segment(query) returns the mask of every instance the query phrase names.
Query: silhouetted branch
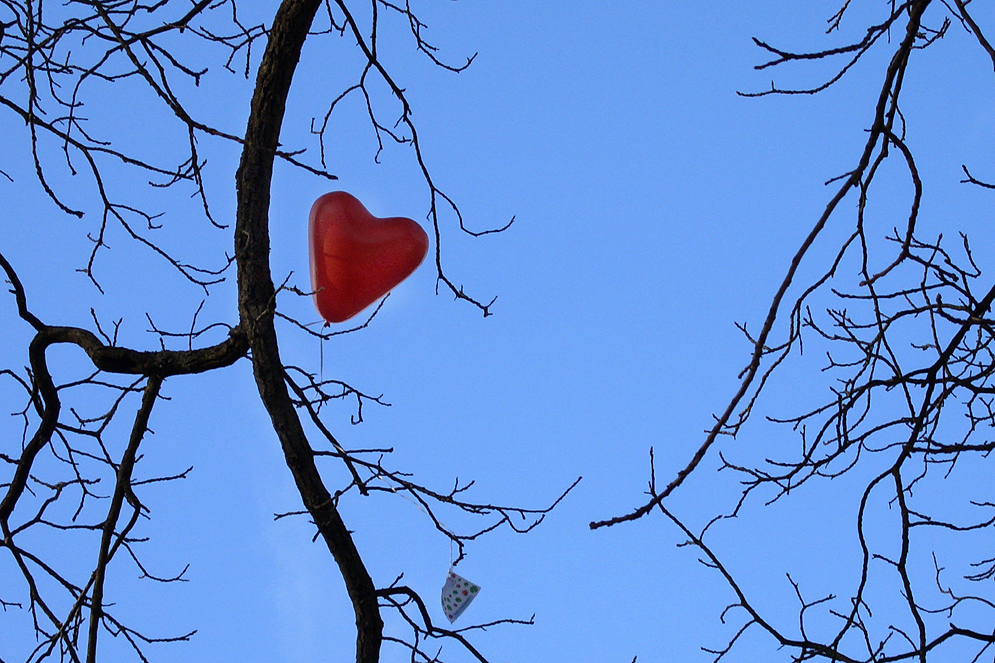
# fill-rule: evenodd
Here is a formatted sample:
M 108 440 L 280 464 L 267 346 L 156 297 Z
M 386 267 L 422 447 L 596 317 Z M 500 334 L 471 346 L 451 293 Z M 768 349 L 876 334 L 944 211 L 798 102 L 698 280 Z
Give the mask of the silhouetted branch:
M 13 265 L 27 258 L 0 253 L 10 306 L 0 301 L 0 315 L 10 316 L 4 327 L 23 335 L 23 361 L 0 367 L 16 398 L 11 410 L 21 431 L 0 444 L 0 546 L 15 586 L 0 588 L 0 609 L 28 614 L 31 632 L 0 638 L 0 662 L 14 642 L 28 642 L 25 661 L 60 660 L 96 663 L 108 633 L 128 643 L 137 659 L 146 661 L 148 645 L 188 640 L 194 634 L 156 636 L 134 624 L 113 599 L 115 569 L 130 558 L 140 578 L 158 583 L 184 582 L 185 571 L 163 573 L 141 559 L 142 526 L 149 513 L 140 494 L 144 485 L 184 479 L 191 470 L 136 475 L 142 441 L 164 380 L 215 371 L 247 358 L 305 508 L 341 572 L 357 618 L 356 663 L 378 663 L 384 634 L 381 608 L 406 609 L 378 591 L 337 505 L 346 493 L 396 492 L 421 505 L 434 527 L 458 543 L 461 558 L 466 543 L 504 524 L 524 533 L 539 524 L 572 486 L 545 509 L 528 509 L 471 501 L 465 495 L 474 482 L 456 483 L 451 491 L 429 489 L 381 462 L 389 448 L 345 449 L 336 441 L 326 404 L 341 399 L 356 404 L 350 423 L 361 423 L 366 404 L 389 405 L 382 395 L 372 395 L 312 369 L 285 366 L 280 356 L 275 319 L 285 320 L 280 333 L 325 339 L 371 326 L 383 300 L 363 324 L 347 330 L 312 329 L 277 297 L 282 291 L 310 295 L 273 281 L 270 263 L 269 209 L 274 163 L 285 163 L 304 176 L 335 180 L 323 163 L 329 116 L 312 127 L 320 154 L 318 166 L 301 151 L 280 144 L 286 104 L 305 42 L 319 36 L 353 38 L 364 63 L 356 84 L 330 96 L 328 115 L 347 94 L 362 94 L 380 148 L 391 141 L 410 146 L 428 189 L 427 202 L 438 245 L 444 235 L 438 207 L 449 207 L 461 230 L 475 236 L 501 231 L 471 231 L 454 202 L 432 180 L 404 92 L 382 59 L 378 39 L 381 21 L 401 21 L 410 31 L 416 49 L 447 71 L 462 72 L 474 58 L 456 66 L 445 62 L 409 3 L 374 0 L 371 24 L 362 28 L 349 2 L 283 0 L 269 25 L 246 21 L 233 0 L 158 1 L 151 4 L 98 0 L 46 6 L 30 0 L 11 0 L 0 5 L 0 115 L 12 135 L 19 132 L 43 205 L 73 217 L 71 230 L 90 240 L 79 266 L 92 291 L 103 294 L 101 259 L 113 243 L 134 269 L 151 259 L 168 267 L 180 293 L 191 286 L 203 296 L 185 321 L 170 320 L 155 298 L 137 288 L 129 295 L 147 322 L 151 343 L 130 338 L 122 315 L 91 304 L 85 322 L 62 324 L 36 304 L 43 293 L 29 292 Z M 214 69 L 243 74 L 254 85 L 245 130 L 230 126 L 231 105 L 213 118 L 201 100 L 226 92 L 212 76 Z M 220 146 L 240 149 L 234 222 L 218 217 L 208 163 Z M 238 305 L 223 316 L 212 312 L 206 301 L 235 266 Z M 329 490 L 315 460 L 328 455 L 346 463 L 348 484 Z M 449 533 L 433 510 L 452 507 L 481 519 L 466 532 Z M 398 122 L 380 121 L 386 111 L 369 90 L 372 84 L 386 84 L 400 105 Z M 86 559 L 95 558 L 88 571 L 68 562 L 59 544 L 71 533 Z M 303 409 L 318 435 L 331 443 L 331 452 L 314 450 L 298 414 Z M 437 245 L 437 276 L 459 297 L 488 313 L 490 307 L 465 294 L 444 275 Z M 222 245 L 205 249 L 191 232 L 194 227 L 221 234 Z M 189 198 L 191 211 L 164 212 L 166 201 Z M 36 211 L 24 209 L 14 217 L 29 233 Z M 142 114 L 126 120 L 142 131 L 125 131 L 116 109 Z M 133 111 L 131 97 L 149 102 L 154 111 Z M 429 659 L 416 636 L 410 656 Z M 134 409 L 130 436 L 118 429 Z M 328 23 L 316 28 L 313 21 L 321 9 Z M 476 653 L 464 635 L 448 635 Z M 108 92 L 129 104 L 108 103 Z
M 995 64 L 992 49 L 963 2 L 912 1 L 891 3 L 885 20 L 875 22 L 860 39 L 840 47 L 798 54 L 755 40 L 772 58 L 757 69 L 797 62 L 845 60 L 829 80 L 811 88 L 771 90 L 750 95 L 816 93 L 835 83 L 894 31 L 903 33 L 887 64 L 865 144 L 854 168 L 829 182 L 835 191 L 788 265 L 757 334 L 739 324 L 753 351 L 737 388 L 691 458 L 669 483 L 658 490 L 651 449 L 649 499 L 630 512 L 591 524 L 592 528 L 609 527 L 660 511 L 703 556 L 702 563 L 718 572 L 735 597 L 721 617 L 742 612 L 744 618 L 723 646 L 708 649 L 719 661 L 739 646 L 746 631 L 764 631 L 794 661 L 821 660 L 863 662 L 948 660 L 953 656 L 980 657 L 990 651 L 995 635 L 965 624 L 988 624 L 995 616 L 995 599 L 985 581 L 995 572 L 991 556 L 966 536 L 990 535 L 995 527 L 991 504 L 973 478 L 957 482 L 962 467 L 986 474 L 986 460 L 995 447 L 990 431 L 995 424 L 995 287 L 984 280 L 965 235 L 957 252 L 947 247 L 940 238 L 924 240 L 918 230 L 926 184 L 907 136 L 900 101 L 912 57 L 948 36 L 950 17 L 934 18 L 937 29 L 924 24 L 928 8 L 953 15 Z M 765 507 L 793 498 L 802 491 L 824 490 L 832 509 L 852 513 L 857 556 L 846 563 L 850 579 L 845 590 L 806 599 L 803 582 L 787 575 L 796 604 L 796 623 L 782 623 L 744 588 L 748 585 L 707 541 L 721 528 L 730 528 L 749 506 Z M 759 445 L 719 446 L 719 440 L 743 437 L 761 400 L 792 355 L 824 350 L 825 364 L 807 376 L 814 384 L 824 376 L 826 388 L 815 401 L 787 415 L 766 414 L 765 421 L 789 431 L 798 444 L 789 449 L 775 446 L 765 433 Z M 667 497 L 700 473 L 706 456 L 739 480 L 738 497 L 697 529 L 672 513 Z M 893 195 L 877 176 L 888 157 L 897 156 L 912 190 L 904 220 L 882 222 L 869 212 L 871 197 Z M 845 198 L 855 198 L 853 226 L 838 233 L 828 254 L 812 251 L 833 218 L 839 222 Z M 968 557 L 956 589 L 937 561 L 956 551 Z M 838 30 L 852 2 L 846 0 L 829 22 L 829 32 Z M 963 181 L 989 190 L 995 187 L 972 176 L 965 165 Z M 923 559 L 932 559 L 933 582 L 923 582 Z M 854 279 L 840 267 L 858 268 Z

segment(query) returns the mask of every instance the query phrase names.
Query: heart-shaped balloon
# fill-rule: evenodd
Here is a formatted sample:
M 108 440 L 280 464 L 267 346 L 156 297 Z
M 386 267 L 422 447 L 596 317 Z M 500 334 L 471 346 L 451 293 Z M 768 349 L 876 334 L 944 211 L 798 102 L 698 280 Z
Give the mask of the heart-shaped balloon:
M 404 217 L 380 218 L 371 215 L 360 201 L 348 193 L 339 191 L 322 195 L 312 206 L 309 219 L 309 234 L 311 281 L 316 308 L 326 322 L 338 323 L 351 318 L 386 294 L 407 277 L 421 264 L 428 250 L 428 235 L 415 221 Z

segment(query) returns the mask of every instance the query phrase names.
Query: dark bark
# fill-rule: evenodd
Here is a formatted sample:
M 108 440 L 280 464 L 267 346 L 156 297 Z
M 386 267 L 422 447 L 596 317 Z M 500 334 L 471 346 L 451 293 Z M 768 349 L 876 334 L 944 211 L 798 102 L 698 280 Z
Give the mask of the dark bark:
M 95 663 L 97 659 L 97 641 L 103 614 L 103 597 L 107 566 L 116 548 L 134 525 L 141 510 L 131 488 L 132 475 L 140 446 L 147 430 L 150 416 L 162 384 L 162 378 L 153 375 L 148 381 L 144 393 L 141 407 L 138 411 L 126 451 L 117 469 L 117 479 L 108 514 L 103 525 L 97 566 L 94 573 L 89 630 L 87 642 L 87 663 Z M 120 533 L 115 544 L 116 528 L 125 499 L 134 502 L 135 511 L 128 526 Z
M 238 274 L 240 325 L 246 332 L 251 351 L 255 378 L 262 402 L 269 413 L 302 499 L 339 567 L 355 611 L 357 627 L 357 663 L 374 663 L 379 660 L 383 624 L 379 611 L 375 587 L 316 467 L 312 450 L 288 393 L 274 325 L 275 291 L 270 271 L 268 216 L 272 170 L 292 78 L 311 24 L 320 2 L 316 0 L 285 0 L 276 14 L 258 72 L 241 161 L 236 177 L 238 202 L 235 231 L 235 245 Z

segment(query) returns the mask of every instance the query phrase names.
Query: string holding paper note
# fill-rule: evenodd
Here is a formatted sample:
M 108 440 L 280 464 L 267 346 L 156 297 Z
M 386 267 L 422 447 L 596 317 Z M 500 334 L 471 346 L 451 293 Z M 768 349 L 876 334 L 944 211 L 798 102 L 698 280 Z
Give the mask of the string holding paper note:
M 461 615 L 479 592 L 480 587 L 453 572 L 453 551 L 452 546 L 455 536 L 450 534 L 450 566 L 446 581 L 442 590 L 441 603 L 445 614 L 451 624 Z M 427 511 L 420 505 L 395 489 L 380 478 L 381 482 L 392 492 L 399 495 L 413 504 L 420 511 L 428 515 Z M 451 533 L 444 524 L 438 523 L 446 533 Z
M 451 624 L 461 615 L 479 592 L 480 587 L 456 574 L 450 568 L 442 593 L 442 607 Z

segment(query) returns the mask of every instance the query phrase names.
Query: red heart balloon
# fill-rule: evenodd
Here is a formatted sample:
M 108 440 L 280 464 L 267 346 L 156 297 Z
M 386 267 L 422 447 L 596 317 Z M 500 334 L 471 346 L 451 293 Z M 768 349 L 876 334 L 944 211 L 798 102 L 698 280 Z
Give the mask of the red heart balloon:
M 310 211 L 309 234 L 311 281 L 316 308 L 326 322 L 338 323 L 351 318 L 386 294 L 407 277 L 421 264 L 428 250 L 428 236 L 414 220 L 402 217 L 379 218 L 370 214 L 360 201 L 348 193 L 340 191 L 326 194 L 317 199 Z

